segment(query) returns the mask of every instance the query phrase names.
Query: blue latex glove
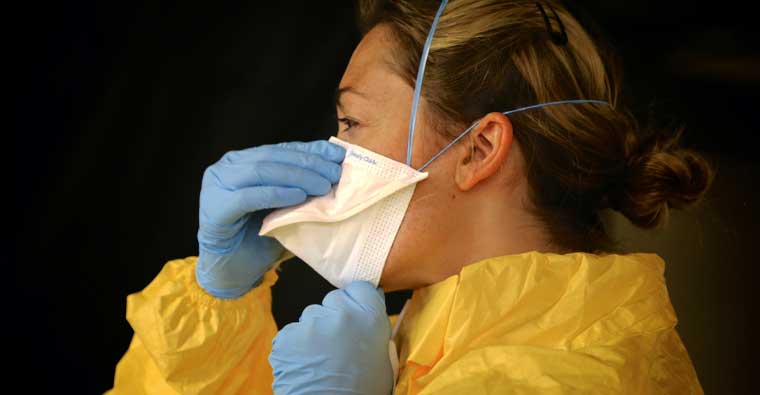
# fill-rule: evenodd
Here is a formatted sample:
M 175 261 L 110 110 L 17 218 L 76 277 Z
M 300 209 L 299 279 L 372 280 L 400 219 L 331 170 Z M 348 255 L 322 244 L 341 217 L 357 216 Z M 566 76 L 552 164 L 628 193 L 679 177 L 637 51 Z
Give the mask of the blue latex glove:
M 375 394 L 390 395 L 393 387 L 393 374 L 388 350 L 391 333 L 390 323 L 386 313 L 384 292 L 365 281 L 354 281 L 343 289 L 335 290 L 327 294 L 321 305 L 310 305 L 303 312 L 298 322 L 287 325 L 275 337 L 269 361 L 274 373 L 273 391 L 278 395 L 313 394 Z
M 329 192 L 341 175 L 341 164 L 345 155 L 345 148 L 325 141 L 316 141 L 307 143 L 295 142 L 264 146 L 229 152 L 204 172 L 200 197 L 198 241 L 199 245 L 199 255 L 196 270 L 197 281 L 204 290 L 219 298 L 229 299 L 241 296 L 259 282 L 263 275 L 283 252 L 283 247 L 274 238 L 258 236 L 264 216 L 272 209 L 295 205 L 304 202 L 309 195 L 323 195 Z

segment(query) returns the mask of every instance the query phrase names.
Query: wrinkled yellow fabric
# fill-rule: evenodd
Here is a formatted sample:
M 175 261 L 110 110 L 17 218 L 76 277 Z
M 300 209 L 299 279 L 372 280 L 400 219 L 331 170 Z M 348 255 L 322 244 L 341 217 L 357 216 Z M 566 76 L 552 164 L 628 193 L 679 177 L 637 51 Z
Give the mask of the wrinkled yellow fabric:
M 401 372 L 395 393 L 407 394 L 702 394 L 702 390 L 687 352 L 674 328 L 677 320 L 668 296 L 664 275 L 664 262 L 654 254 L 609 255 L 601 256 L 581 253 L 562 255 L 533 253 L 492 258 L 463 268 L 459 275 L 415 292 L 409 302 L 395 341 L 399 347 Z
M 114 386 L 107 394 L 272 394 L 272 371 L 267 359 L 271 349 L 271 342 L 277 331 L 276 324 L 271 314 L 271 286 L 278 280 L 275 270 L 268 271 L 259 285 L 238 299 L 224 301 L 206 293 L 195 281 L 196 256 L 184 259 L 169 261 L 155 279 L 142 291 L 127 297 L 127 319 L 134 330 L 134 336 L 128 350 L 116 367 Z
M 395 394 L 703 394 L 695 370 L 675 329 L 677 320 L 668 296 L 664 275 L 664 262 L 654 254 L 609 255 L 575 254 L 562 255 L 530 253 L 492 258 L 464 267 L 458 275 L 413 293 L 394 339 L 399 348 L 400 372 Z M 135 331 L 133 342 L 116 369 L 115 386 L 108 394 L 271 394 L 272 373 L 267 361 L 276 327 L 270 311 L 270 288 L 278 278 L 274 271 L 267 272 L 263 283 L 238 300 L 216 300 L 197 286 L 194 277 L 195 258 L 169 262 L 147 289 L 128 298 L 128 319 Z

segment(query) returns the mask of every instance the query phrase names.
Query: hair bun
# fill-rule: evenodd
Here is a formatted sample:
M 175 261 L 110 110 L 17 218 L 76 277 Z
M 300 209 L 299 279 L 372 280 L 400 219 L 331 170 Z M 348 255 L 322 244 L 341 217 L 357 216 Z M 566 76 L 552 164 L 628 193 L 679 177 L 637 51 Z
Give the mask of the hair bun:
M 688 207 L 700 201 L 712 181 L 713 176 L 711 167 L 703 157 L 696 152 L 677 146 L 683 130 L 678 130 L 675 134 L 655 136 L 649 143 L 642 144 L 630 157 L 628 161 L 625 178 L 621 183 L 621 188 L 609 197 L 611 207 L 626 216 L 633 224 L 643 228 L 651 228 L 661 226 L 667 223 L 669 208 L 679 209 Z

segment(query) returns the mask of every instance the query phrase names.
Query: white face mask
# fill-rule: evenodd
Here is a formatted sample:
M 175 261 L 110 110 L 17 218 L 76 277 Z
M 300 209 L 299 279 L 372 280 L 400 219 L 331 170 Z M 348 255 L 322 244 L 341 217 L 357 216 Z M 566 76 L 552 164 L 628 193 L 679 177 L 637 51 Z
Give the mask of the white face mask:
M 427 177 L 428 173 L 418 171 L 406 165 L 363 148 L 332 137 L 330 141 L 346 148 L 346 156 L 342 166 L 342 175 L 338 184 L 326 195 L 312 198 L 300 205 L 274 211 L 265 217 L 259 234 L 275 238 L 286 248 L 305 262 L 336 287 L 342 287 L 355 280 L 364 280 L 378 285 L 389 252 L 404 217 L 417 183 Z

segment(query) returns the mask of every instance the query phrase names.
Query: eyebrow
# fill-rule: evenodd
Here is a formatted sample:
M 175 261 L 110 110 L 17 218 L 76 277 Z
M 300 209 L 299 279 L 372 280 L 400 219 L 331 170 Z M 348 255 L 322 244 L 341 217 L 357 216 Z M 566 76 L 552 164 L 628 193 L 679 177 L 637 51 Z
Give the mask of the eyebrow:
M 343 105 L 341 100 L 344 93 L 353 93 L 363 98 L 367 99 L 367 96 L 350 86 L 342 87 L 336 88 L 335 95 L 335 104 L 338 108 L 343 109 Z

